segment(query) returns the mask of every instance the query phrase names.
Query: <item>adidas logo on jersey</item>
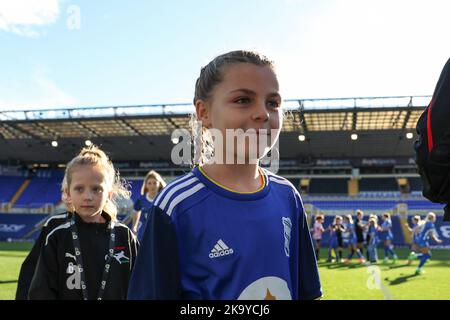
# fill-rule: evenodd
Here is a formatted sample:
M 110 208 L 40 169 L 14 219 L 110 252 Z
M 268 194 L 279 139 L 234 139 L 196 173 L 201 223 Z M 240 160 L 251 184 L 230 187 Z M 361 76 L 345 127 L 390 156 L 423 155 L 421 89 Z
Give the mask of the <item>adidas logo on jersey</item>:
M 209 255 L 209 256 L 211 259 L 224 256 L 227 255 L 233 254 L 233 249 L 228 247 L 223 241 L 222 239 L 219 239 L 217 242 Z

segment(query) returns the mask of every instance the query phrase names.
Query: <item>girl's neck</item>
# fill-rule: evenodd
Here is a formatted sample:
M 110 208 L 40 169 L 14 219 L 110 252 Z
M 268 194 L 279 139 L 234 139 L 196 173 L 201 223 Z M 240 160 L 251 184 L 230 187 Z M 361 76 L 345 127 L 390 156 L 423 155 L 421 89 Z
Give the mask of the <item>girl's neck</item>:
M 226 164 L 207 164 L 202 167 L 202 169 L 208 176 L 210 178 L 216 181 L 227 188 L 240 192 L 252 192 L 256 191 L 262 187 L 261 176 L 257 164 L 228 165 Z
M 101 215 L 103 214 L 99 213 L 94 215 L 86 217 L 79 215 L 80 218 L 86 223 L 105 223 L 106 221 L 106 219 Z
M 154 199 L 156 196 L 156 192 L 155 194 L 148 192 L 146 195 L 147 198 L 150 199 Z

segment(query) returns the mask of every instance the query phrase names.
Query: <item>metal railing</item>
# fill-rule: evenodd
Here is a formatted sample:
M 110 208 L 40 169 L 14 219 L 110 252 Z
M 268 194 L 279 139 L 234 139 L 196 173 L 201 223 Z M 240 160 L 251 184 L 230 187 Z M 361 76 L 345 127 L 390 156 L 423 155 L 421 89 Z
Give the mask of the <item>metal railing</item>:
M 191 103 L 171 103 L 167 104 L 157 104 L 125 106 L 78 107 L 51 109 L 20 110 L 0 111 L 0 121 L 52 120 L 71 119 L 130 117 L 137 116 L 187 114 L 192 113 L 196 110 Z M 287 99 L 283 101 L 284 108 L 288 110 L 294 110 L 296 109 L 311 110 L 345 109 L 356 108 L 395 108 L 424 107 L 428 105 L 431 99 L 431 95 L 424 95 L 422 96 L 399 96 L 377 97 L 324 98 L 314 99 Z

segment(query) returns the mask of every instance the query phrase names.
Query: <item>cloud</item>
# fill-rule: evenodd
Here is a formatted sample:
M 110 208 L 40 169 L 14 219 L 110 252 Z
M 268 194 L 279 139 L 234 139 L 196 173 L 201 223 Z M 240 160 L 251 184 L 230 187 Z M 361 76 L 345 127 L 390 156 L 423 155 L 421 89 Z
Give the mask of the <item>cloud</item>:
M 43 68 L 39 68 L 34 71 L 29 81 L 25 82 L 27 83 L 10 81 L 7 83 L 0 83 L 0 85 L 4 88 L 0 91 L 2 99 L 0 101 L 0 109 L 5 110 L 11 110 L 19 108 L 23 110 L 33 109 L 71 107 L 75 106 L 77 101 L 73 96 L 66 92 L 51 79 L 47 70 Z
M 22 36 L 31 37 L 39 37 L 39 32 L 32 28 L 41 27 L 53 23 L 57 20 L 60 12 L 59 0 L 37 0 L 33 1 L 25 0 L 0 0 L 0 30 L 14 33 Z

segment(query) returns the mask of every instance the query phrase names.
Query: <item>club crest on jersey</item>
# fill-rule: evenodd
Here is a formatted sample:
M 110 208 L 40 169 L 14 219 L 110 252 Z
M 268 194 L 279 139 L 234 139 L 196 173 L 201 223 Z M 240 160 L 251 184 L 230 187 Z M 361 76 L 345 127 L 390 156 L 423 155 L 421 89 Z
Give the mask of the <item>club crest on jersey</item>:
M 289 257 L 290 255 L 289 245 L 290 245 L 291 234 L 292 224 L 290 218 L 284 217 L 282 217 L 283 230 L 285 242 L 284 240 L 284 248 L 286 256 Z
M 222 239 L 221 240 L 220 238 L 214 246 L 209 255 L 209 258 L 213 259 L 216 258 L 224 256 L 233 254 L 234 253 L 233 249 L 227 246 Z
M 255 281 L 246 287 L 239 296 L 237 300 L 291 300 L 292 296 L 289 288 L 287 282 L 283 279 L 278 277 L 270 276 L 261 278 Z

